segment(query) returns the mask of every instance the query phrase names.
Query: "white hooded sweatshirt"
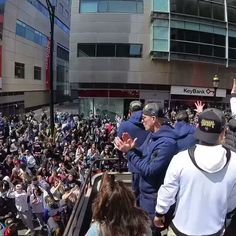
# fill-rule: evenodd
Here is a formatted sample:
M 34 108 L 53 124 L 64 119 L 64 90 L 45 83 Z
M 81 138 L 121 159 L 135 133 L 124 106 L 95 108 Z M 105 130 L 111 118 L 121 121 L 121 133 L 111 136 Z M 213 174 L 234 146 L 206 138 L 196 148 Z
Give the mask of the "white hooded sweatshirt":
M 160 214 L 166 214 L 172 204 L 173 205 L 176 201 L 176 209 L 175 216 L 173 220 L 173 224 L 177 230 L 184 234 L 193 236 L 215 234 L 224 228 L 224 225 L 226 214 L 236 208 L 236 153 L 231 152 L 231 158 L 227 164 L 226 151 L 221 145 L 211 146 L 197 145 L 194 154 L 196 163 L 200 169 L 195 166 L 189 156 L 188 150 L 181 152 L 174 156 L 169 166 L 164 180 L 164 184 L 159 188 L 157 200 L 156 212 Z

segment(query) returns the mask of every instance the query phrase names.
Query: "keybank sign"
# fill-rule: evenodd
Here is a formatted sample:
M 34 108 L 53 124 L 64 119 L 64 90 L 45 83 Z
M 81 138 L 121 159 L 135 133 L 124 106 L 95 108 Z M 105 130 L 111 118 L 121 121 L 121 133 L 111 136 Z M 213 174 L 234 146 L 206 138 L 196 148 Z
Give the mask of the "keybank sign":
M 204 96 L 213 97 L 214 95 L 214 89 L 212 88 L 208 88 L 194 87 L 176 86 L 171 86 L 171 94 L 181 95 L 196 96 Z M 224 89 L 217 89 L 216 94 L 217 97 L 226 97 L 226 90 Z

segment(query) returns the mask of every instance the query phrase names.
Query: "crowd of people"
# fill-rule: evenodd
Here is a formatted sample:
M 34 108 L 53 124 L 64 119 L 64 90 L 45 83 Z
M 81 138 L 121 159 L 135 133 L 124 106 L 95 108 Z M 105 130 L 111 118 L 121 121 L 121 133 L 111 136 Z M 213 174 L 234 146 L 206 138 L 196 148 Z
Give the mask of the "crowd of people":
M 113 141 L 116 134 L 116 125 L 107 118 L 93 117 L 89 119 L 84 119 L 78 115 L 73 115 L 68 113 L 56 112 L 55 117 L 55 132 L 52 136 L 50 133 L 49 119 L 44 111 L 39 119 L 33 112 L 31 112 L 24 116 L 16 116 L 4 117 L 4 114 L 0 114 L 0 221 L 1 229 L 5 236 L 12 235 L 17 235 L 17 231 L 21 228 L 22 223 L 27 230 L 26 234 L 35 235 L 35 228 L 39 227 L 43 231 L 49 231 L 53 235 L 62 235 L 71 212 L 76 201 L 80 195 L 80 190 L 83 185 L 89 169 L 94 160 L 101 158 L 106 159 L 114 157 L 114 146 Z M 96 165 L 95 172 L 108 169 L 111 170 L 117 167 L 112 162 L 103 160 L 101 163 Z
M 234 175 L 227 169 L 233 168 L 236 145 L 235 131 L 236 126 L 234 117 L 227 121 L 223 112 L 214 108 L 209 108 L 204 111 L 204 105 L 201 101 L 195 103 L 196 109 L 178 110 L 169 110 L 165 112 L 155 103 L 149 103 L 143 106 L 140 101 L 132 101 L 129 108 L 129 118 L 122 121 L 118 115 L 116 121 L 111 121 L 107 116 L 103 117 L 93 114 L 86 119 L 79 115 L 60 112 L 55 112 L 55 132 L 51 134 L 50 123 L 46 113 L 42 113 L 40 118 L 36 118 L 34 112 L 21 116 L 14 116 L 6 117 L 0 113 L 0 227 L 5 236 L 16 235 L 22 224 L 27 230 L 26 234 L 34 235 L 36 226 L 41 230 L 57 236 L 62 235 L 71 213 L 92 163 L 98 159 L 103 159 L 100 163 L 96 164 L 93 169 L 94 173 L 109 170 L 118 170 L 117 163 L 106 159 L 116 157 L 123 160 L 123 167 L 132 172 L 132 191 L 123 184 L 106 175 L 100 191 L 93 205 L 93 223 L 87 235 L 125 235 L 136 236 L 151 235 L 155 236 L 160 235 L 162 230 L 172 225 L 167 235 L 213 235 L 220 236 L 224 230 L 224 217 L 236 208 L 235 197 L 227 193 L 235 192 L 232 186 Z M 188 218 L 201 218 L 202 211 L 193 212 L 197 217 L 192 217 L 192 211 L 203 205 L 207 209 L 211 202 L 222 207 L 204 219 L 205 226 L 199 227 L 197 221 L 190 220 L 187 225 Z M 192 200 L 200 190 L 196 182 L 201 185 L 203 195 L 196 200 L 197 206 L 192 206 Z M 217 184 L 225 197 L 221 195 L 219 200 L 218 191 L 212 191 Z M 225 136 L 224 134 L 226 121 L 229 126 Z M 213 156 L 205 163 L 200 157 L 207 158 Z M 183 177 L 183 172 L 191 173 Z M 186 161 L 178 163 L 181 158 Z M 224 148 L 221 144 L 224 137 Z M 207 197 L 209 201 L 202 203 Z M 229 204 L 228 198 L 233 199 Z M 232 114 L 236 114 L 236 107 Z M 225 172 L 230 172 L 229 177 Z M 236 101 L 232 98 L 232 104 Z M 194 158 L 186 158 L 192 155 Z M 189 198 L 190 202 L 186 205 Z
M 172 112 L 166 115 L 157 103 L 148 103 L 143 107 L 139 101 L 135 101 L 130 104 L 130 118 L 119 125 L 118 135 L 115 139 L 115 147 L 120 151 L 120 155 L 126 155 L 128 159 L 129 169 L 132 173 L 133 180 L 132 185 L 133 193 L 120 208 L 117 208 L 124 198 L 121 194 L 122 190 L 115 194 L 116 201 L 112 200 L 120 181 L 105 181 L 93 205 L 93 222 L 86 236 L 105 235 L 113 235 L 145 236 L 149 235 L 160 236 L 165 228 L 168 236 L 211 236 L 236 235 L 236 230 L 230 232 L 229 222 L 233 225 L 231 218 L 235 214 L 236 204 L 236 155 L 235 151 L 236 137 L 235 117 L 236 113 L 236 81 L 235 79 L 232 90 L 231 107 L 232 114 L 230 116 L 218 108 L 208 108 L 204 110 L 204 104 L 196 102 L 197 115 L 191 116 L 190 110 L 181 111 L 176 113 Z M 132 221 L 128 220 L 129 215 L 126 210 L 129 202 L 130 213 L 139 206 L 142 211 L 149 217 L 149 225 L 141 213 L 132 217 Z M 141 229 L 135 233 L 133 229 L 133 221 L 138 222 L 143 221 Z M 111 223 L 118 222 L 121 217 L 120 227 Z M 136 201 L 133 203 L 134 196 Z M 124 224 L 121 222 L 129 222 Z

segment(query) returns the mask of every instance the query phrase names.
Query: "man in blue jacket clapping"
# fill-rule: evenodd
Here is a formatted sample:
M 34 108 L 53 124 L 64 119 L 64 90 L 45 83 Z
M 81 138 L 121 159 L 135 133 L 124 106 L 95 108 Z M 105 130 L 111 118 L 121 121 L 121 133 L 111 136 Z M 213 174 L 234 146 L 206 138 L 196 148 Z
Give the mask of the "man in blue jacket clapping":
M 165 118 L 162 109 L 155 103 L 148 103 L 143 110 L 142 121 L 146 130 L 151 131 L 142 145 L 138 149 L 136 146 L 137 139 L 132 139 L 128 133 L 123 133 L 122 138 L 116 137 L 115 142 L 116 147 L 121 151 L 127 153 L 130 163 L 139 170 L 140 176 L 139 189 L 140 187 L 140 206 L 148 213 L 150 218 L 154 220 L 155 212 L 155 208 L 157 192 L 162 183 L 168 166 L 173 156 L 178 152 L 178 148 L 176 140 L 178 139 L 178 135 L 172 126 L 165 122 Z M 152 235 L 159 235 L 161 234 L 154 229 L 155 233 Z

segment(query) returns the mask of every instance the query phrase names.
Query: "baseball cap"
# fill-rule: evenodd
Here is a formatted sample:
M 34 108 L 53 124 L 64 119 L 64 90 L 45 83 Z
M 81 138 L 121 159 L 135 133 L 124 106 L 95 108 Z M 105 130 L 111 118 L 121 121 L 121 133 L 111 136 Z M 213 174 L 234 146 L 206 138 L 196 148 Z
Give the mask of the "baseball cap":
M 142 103 L 140 101 L 136 100 L 134 101 L 132 101 L 129 106 L 129 108 L 130 112 L 134 112 L 137 111 L 142 110 Z
M 147 103 L 143 109 L 143 114 L 149 116 L 153 116 L 161 118 L 164 118 L 164 114 L 162 108 L 156 103 L 148 103 L 148 105 Z
M 225 117 L 222 111 L 218 109 L 214 108 L 210 108 L 205 110 L 200 114 L 198 119 L 199 119 L 198 123 L 199 123 L 197 130 L 196 128 L 195 137 L 196 139 L 210 144 L 217 144 L 218 139 L 220 134 L 223 130 L 226 122 Z

